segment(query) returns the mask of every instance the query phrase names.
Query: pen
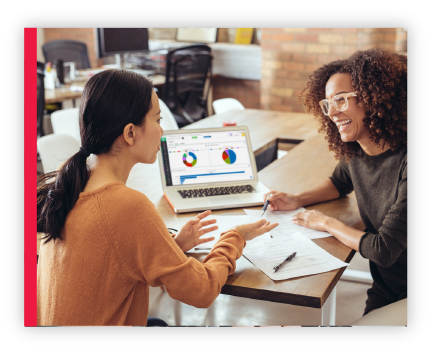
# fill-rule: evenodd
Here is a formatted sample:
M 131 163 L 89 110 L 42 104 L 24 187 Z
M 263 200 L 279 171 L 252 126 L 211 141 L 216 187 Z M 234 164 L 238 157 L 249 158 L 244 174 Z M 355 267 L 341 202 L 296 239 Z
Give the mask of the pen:
M 269 203 L 268 199 L 273 195 L 271 194 L 269 194 L 266 199 L 265 203 L 263 207 L 262 212 L 260 216 L 261 217 L 263 216 L 266 211 L 267 208 Z
M 274 270 L 274 272 L 276 272 L 289 262 L 296 256 L 296 252 L 294 252 L 294 253 L 287 257 L 287 259 L 285 259 L 282 263 L 278 265 L 273 268 Z

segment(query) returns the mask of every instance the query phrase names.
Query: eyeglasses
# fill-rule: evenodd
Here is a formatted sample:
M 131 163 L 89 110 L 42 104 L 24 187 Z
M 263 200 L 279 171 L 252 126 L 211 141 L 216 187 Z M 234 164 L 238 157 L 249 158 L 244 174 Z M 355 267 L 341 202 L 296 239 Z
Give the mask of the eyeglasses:
M 333 105 L 336 110 L 340 112 L 342 112 L 348 109 L 348 98 L 357 96 L 356 92 L 353 92 L 349 93 L 342 93 L 334 96 L 331 100 L 325 99 L 320 101 L 319 103 L 322 109 L 324 114 L 329 117 L 330 106 Z

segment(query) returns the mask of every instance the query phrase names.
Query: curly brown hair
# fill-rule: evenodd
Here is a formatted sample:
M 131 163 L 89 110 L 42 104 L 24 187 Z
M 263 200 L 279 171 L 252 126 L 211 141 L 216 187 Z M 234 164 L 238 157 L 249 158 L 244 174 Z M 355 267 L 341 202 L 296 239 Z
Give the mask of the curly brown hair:
M 320 123 L 319 132 L 325 132 L 329 145 L 329 149 L 335 152 L 335 159 L 341 159 L 344 155 L 347 161 L 355 155 L 359 147 L 357 142 L 343 142 L 336 126 L 329 117 L 324 115 L 319 103 L 325 96 L 325 90 L 326 84 L 330 77 L 337 73 L 346 73 L 350 74 L 353 87 L 357 95 L 355 103 L 366 111 L 364 123 L 370 132 L 370 139 L 378 146 L 382 138 L 388 144 L 392 150 L 396 150 L 402 145 L 407 145 L 407 57 L 378 48 L 374 48 L 363 51 L 358 51 L 347 59 L 335 61 L 325 65 L 314 72 L 310 77 L 306 87 L 299 96 L 300 101 L 304 96 L 304 105 L 307 112 L 313 113 Z

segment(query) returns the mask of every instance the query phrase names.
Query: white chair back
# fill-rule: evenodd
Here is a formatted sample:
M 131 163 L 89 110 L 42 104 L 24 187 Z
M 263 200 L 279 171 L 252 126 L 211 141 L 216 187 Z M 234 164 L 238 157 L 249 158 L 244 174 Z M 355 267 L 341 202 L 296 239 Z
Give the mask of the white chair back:
M 354 322 L 349 325 L 352 326 L 407 326 L 407 298 L 406 298 L 393 303 L 374 310 L 370 312 Z
M 80 143 L 73 137 L 67 134 L 49 134 L 38 139 L 37 144 L 38 149 L 41 160 L 44 173 L 55 171 L 59 165 L 67 160 L 72 156 L 78 152 L 80 147 Z
M 179 128 L 177 123 L 173 115 L 165 103 L 160 99 L 159 98 L 159 103 L 161 112 L 161 116 L 164 118 L 161 121 L 161 125 L 164 130 L 178 130 Z
M 223 98 L 225 99 L 220 99 L 213 102 L 212 105 L 216 115 L 218 115 L 224 113 L 228 111 L 233 111 L 237 110 L 238 111 L 243 110 L 245 109 L 243 105 L 237 100 L 232 98 Z
M 79 108 L 72 108 L 70 109 L 64 109 L 56 111 L 51 114 L 51 121 L 53 129 L 54 134 L 67 134 L 73 137 L 81 144 L 80 132 L 79 127 Z

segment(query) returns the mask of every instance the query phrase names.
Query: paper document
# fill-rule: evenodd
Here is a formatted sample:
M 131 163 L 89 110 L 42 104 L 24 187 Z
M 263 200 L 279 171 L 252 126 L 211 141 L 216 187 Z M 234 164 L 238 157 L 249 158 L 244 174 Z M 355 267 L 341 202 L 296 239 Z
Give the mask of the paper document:
M 258 219 L 253 218 L 246 215 L 232 216 L 216 216 L 210 215 L 205 219 L 217 219 L 217 224 L 211 224 L 209 227 L 217 225 L 218 229 L 215 231 L 206 234 L 202 236 L 202 238 L 215 237 L 213 241 L 198 245 L 194 248 L 207 249 L 211 249 L 216 242 L 220 239 L 220 234 L 230 229 L 235 226 L 249 223 L 253 223 L 258 221 Z M 269 232 L 261 236 L 268 238 L 270 238 Z
M 257 267 L 273 280 L 282 280 L 326 272 L 340 268 L 349 265 L 331 255 L 299 232 L 295 232 L 281 237 L 266 238 L 258 237 L 248 243 L 243 251 L 243 255 Z M 297 252 L 293 260 L 289 262 L 275 273 L 273 268 L 283 262 L 289 256 L 294 252 Z
M 267 210 L 263 217 L 272 223 L 279 223 L 278 227 L 271 231 L 272 235 L 278 236 L 286 234 L 291 234 L 295 232 L 299 232 L 310 239 L 315 239 L 327 237 L 332 236 L 330 233 L 313 230 L 302 226 L 297 225 L 292 222 L 292 217 L 296 214 L 307 210 L 302 207 L 298 208 L 298 209 L 290 211 L 273 211 Z M 263 210 L 259 210 L 243 209 L 247 214 L 256 220 L 258 220 Z
M 70 88 L 71 91 L 81 91 L 81 93 L 84 89 L 84 87 L 73 85 L 71 85 Z

